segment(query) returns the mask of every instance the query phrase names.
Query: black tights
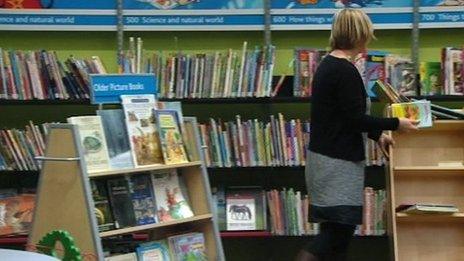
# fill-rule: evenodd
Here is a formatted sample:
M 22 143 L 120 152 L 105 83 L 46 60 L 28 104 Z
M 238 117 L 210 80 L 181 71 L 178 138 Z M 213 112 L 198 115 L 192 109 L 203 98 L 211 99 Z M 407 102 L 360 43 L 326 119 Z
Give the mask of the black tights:
M 321 223 L 320 234 L 315 237 L 310 243 L 305 246 L 304 250 L 310 253 L 315 256 L 318 260 L 323 261 L 345 261 L 350 241 L 353 236 L 355 229 L 354 225 L 341 224 L 339 223 L 325 222 Z

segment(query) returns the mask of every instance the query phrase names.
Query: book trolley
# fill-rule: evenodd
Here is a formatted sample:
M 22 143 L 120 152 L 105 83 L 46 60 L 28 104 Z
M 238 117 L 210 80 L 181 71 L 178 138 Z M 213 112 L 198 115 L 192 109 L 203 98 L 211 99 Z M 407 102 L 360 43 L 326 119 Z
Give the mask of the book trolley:
M 88 173 L 85 164 L 78 131 L 76 126 L 68 124 L 56 124 L 51 126 L 48 138 L 47 150 L 43 159 L 43 166 L 40 177 L 34 221 L 28 241 L 28 245 L 37 245 L 41 238 L 52 230 L 64 230 L 69 232 L 73 237 L 78 248 L 87 256 L 92 256 L 97 260 L 104 260 L 101 238 L 137 233 L 148 233 L 150 240 L 158 240 L 182 232 L 203 232 L 205 239 L 206 252 L 208 260 L 225 260 L 216 221 L 212 211 L 211 195 L 207 173 L 199 152 L 198 136 L 196 118 L 185 117 L 185 128 L 190 128 L 195 137 L 187 137 L 190 143 L 195 145 L 194 151 L 189 154 L 194 155 L 192 160 L 187 163 L 167 165 L 159 165 L 139 168 L 105 171 Z M 184 178 L 194 216 L 190 218 L 99 232 L 94 211 L 94 203 L 90 189 L 90 179 L 96 179 L 120 175 L 137 175 L 146 172 L 166 169 L 176 169 Z
M 451 261 L 463 260 L 464 246 L 464 231 L 463 227 L 464 217 L 463 213 L 447 214 L 425 214 L 419 215 L 396 213 L 395 209 L 399 204 L 422 202 L 420 203 L 452 204 L 458 207 L 462 213 L 464 206 L 464 168 L 462 164 L 464 157 L 464 121 L 450 121 L 440 120 L 434 122 L 433 127 L 409 133 L 392 132 L 396 145 L 390 150 L 390 161 L 388 182 L 387 186 L 390 193 L 390 235 L 393 242 L 394 261 L 429 261 L 444 260 Z

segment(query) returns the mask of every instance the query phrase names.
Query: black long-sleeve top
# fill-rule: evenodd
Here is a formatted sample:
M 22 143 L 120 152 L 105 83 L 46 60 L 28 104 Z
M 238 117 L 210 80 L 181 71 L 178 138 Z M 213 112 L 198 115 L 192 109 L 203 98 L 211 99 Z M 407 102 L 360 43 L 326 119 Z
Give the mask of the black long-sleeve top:
M 345 59 L 327 55 L 321 62 L 314 76 L 312 88 L 311 126 L 309 150 L 334 158 L 342 159 L 352 161 L 360 161 L 365 159 L 365 151 L 362 134 L 364 132 L 368 132 L 368 137 L 376 141 L 378 140 L 383 130 L 397 130 L 400 121 L 396 118 L 382 118 L 370 116 L 366 114 L 366 101 L 367 95 L 363 81 L 357 69 L 352 63 Z

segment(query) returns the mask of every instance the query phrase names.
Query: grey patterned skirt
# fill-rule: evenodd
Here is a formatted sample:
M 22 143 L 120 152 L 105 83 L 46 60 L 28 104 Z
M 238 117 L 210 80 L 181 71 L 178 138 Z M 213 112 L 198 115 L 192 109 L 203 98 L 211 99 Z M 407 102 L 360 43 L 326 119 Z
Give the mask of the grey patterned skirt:
M 305 177 L 311 205 L 310 208 L 310 222 L 322 222 L 326 221 L 347 224 L 362 224 L 362 219 L 363 191 L 364 187 L 364 173 L 365 161 L 354 162 L 333 158 L 310 151 L 308 151 L 306 163 Z

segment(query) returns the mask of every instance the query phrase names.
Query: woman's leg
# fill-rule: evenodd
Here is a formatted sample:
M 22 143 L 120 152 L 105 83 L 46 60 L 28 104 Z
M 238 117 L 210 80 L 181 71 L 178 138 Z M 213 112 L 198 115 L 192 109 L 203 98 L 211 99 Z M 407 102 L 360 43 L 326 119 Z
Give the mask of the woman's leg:
M 349 245 L 355 229 L 355 225 L 349 225 L 329 222 L 321 223 L 321 229 L 319 234 L 308 244 L 301 250 L 297 256 L 296 261 L 345 261 Z

